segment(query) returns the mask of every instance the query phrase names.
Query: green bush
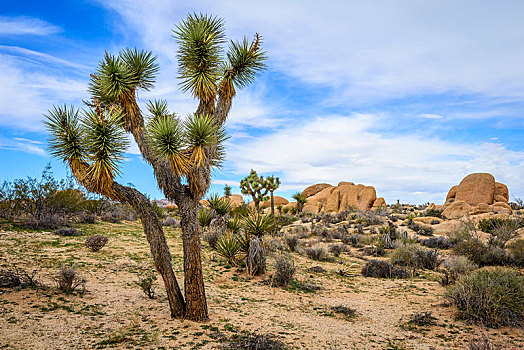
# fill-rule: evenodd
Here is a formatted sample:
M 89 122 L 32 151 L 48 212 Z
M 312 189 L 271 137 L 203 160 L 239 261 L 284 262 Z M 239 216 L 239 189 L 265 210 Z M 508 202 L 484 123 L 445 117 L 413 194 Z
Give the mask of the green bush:
M 434 270 L 440 265 L 441 261 L 439 253 L 437 249 L 431 250 L 425 249 L 417 244 L 403 244 L 393 250 L 390 255 L 390 259 L 392 263 L 408 267 L 412 269 L 413 271 L 418 268 L 424 268 Z
M 372 259 L 367 262 L 363 267 L 361 271 L 362 275 L 366 277 L 387 278 L 404 278 L 409 277 L 409 272 L 401 267 L 395 266 L 386 261 Z
M 459 277 L 467 274 L 477 269 L 478 269 L 478 265 L 473 262 L 464 256 L 453 256 L 448 259 L 444 260 L 442 264 L 443 269 L 442 271 L 444 275 L 441 281 L 441 285 L 449 285 L 455 283 Z
M 497 268 L 482 268 L 460 278 L 456 284 L 448 289 L 446 296 L 458 309 L 462 318 L 473 322 L 482 324 L 489 327 L 510 326 L 517 326 L 522 327 L 524 324 L 524 277 L 515 270 L 507 268 L 495 267 Z
M 481 266 L 483 261 L 483 257 L 489 250 L 488 246 L 478 239 L 476 238 L 469 238 L 459 242 L 452 248 L 453 252 L 457 255 L 462 255 L 468 258 L 472 261 Z
M 200 208 L 198 212 L 198 220 L 201 227 L 207 227 L 210 225 L 211 221 L 213 218 L 213 213 L 212 211 L 205 208 Z
M 428 209 L 424 212 L 423 216 L 428 217 L 433 217 L 442 218 L 443 209 Z
M 508 249 L 511 260 L 513 264 L 519 266 L 523 266 L 524 264 L 524 238 L 520 238 L 512 242 L 508 245 Z

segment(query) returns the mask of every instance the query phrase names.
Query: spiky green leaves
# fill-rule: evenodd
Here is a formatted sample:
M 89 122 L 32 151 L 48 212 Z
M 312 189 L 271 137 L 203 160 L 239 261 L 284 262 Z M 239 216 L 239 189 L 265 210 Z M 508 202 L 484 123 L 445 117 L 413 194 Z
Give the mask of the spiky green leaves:
M 84 111 L 81 117 L 77 109 L 62 107 L 54 107 L 46 117 L 45 124 L 51 135 L 50 145 L 52 155 L 68 162 L 77 180 L 85 186 L 88 190 L 110 196 L 113 179 L 119 172 L 118 168 L 123 158 L 123 154 L 127 148 L 128 142 L 125 134 L 120 126 L 121 115 L 114 109 L 105 110 L 101 108 L 94 110 Z
M 166 100 L 156 100 L 152 101 L 147 102 L 147 108 L 149 112 L 153 118 L 159 118 L 157 117 L 167 116 L 170 114 L 168 109 L 167 102 Z
M 184 123 L 171 114 L 163 115 L 163 111 L 157 111 L 159 116 L 151 120 L 147 127 L 150 144 L 156 157 L 160 159 L 168 159 L 173 170 L 177 176 L 183 176 L 187 174 L 190 169 L 200 167 L 208 162 L 212 166 L 218 166 L 223 158 L 224 148 L 223 144 L 227 137 L 224 128 L 215 124 L 212 117 L 200 115 L 191 115 Z
M 224 77 L 220 86 L 221 92 L 232 96 L 235 94 L 234 85 L 238 88 L 243 88 L 252 83 L 259 72 L 265 68 L 265 63 L 266 57 L 265 52 L 260 49 L 261 39 L 257 33 L 254 40 L 250 43 L 246 37 L 240 42 L 236 41 L 231 41 L 227 55 L 227 60 L 224 69 Z
M 99 114 L 92 110 L 84 112 L 84 117 L 82 121 L 86 148 L 89 154 L 88 159 L 93 162 L 91 169 L 93 178 L 98 179 L 106 178 L 110 179 L 119 174 L 118 168 L 123 159 L 123 154 L 126 150 L 129 143 L 124 132 L 120 127 L 121 116 L 118 112 L 113 113 L 107 112 Z
M 82 136 L 82 129 L 79 120 L 79 111 L 73 107 L 69 107 L 65 106 L 54 106 L 45 117 L 44 124 L 48 130 L 51 136 L 49 142 L 50 148 L 50 152 L 53 156 L 65 161 L 69 161 L 74 159 L 81 160 L 86 156 L 86 148 Z
M 204 14 L 192 14 L 180 23 L 172 33 L 179 45 L 178 53 L 179 65 L 179 76 L 182 80 L 181 84 L 183 91 L 189 91 L 196 97 L 207 102 L 215 98 L 218 78 L 221 72 L 219 68 L 221 64 L 222 46 L 224 42 L 224 31 L 223 20 L 216 17 L 209 16 Z
M 91 80 L 89 86 L 89 90 L 92 96 L 105 104 L 116 103 L 120 104 L 124 101 L 134 98 L 134 93 L 137 88 L 148 90 L 153 87 L 154 81 L 159 68 L 155 62 L 156 58 L 150 52 L 133 49 L 125 49 L 116 56 L 106 53 L 105 57 L 99 64 L 95 73 L 91 75 Z
M 168 160 L 174 173 L 178 176 L 182 176 L 187 173 L 190 167 L 189 158 L 187 154 L 187 149 L 185 139 L 185 135 L 182 124 L 179 119 L 169 115 L 164 115 L 160 114 L 157 118 L 153 119 L 148 125 L 147 129 L 151 147 L 156 157 L 160 159 L 164 159 Z
M 275 226 L 274 220 L 272 216 L 262 214 L 254 212 L 249 215 L 245 217 L 244 226 L 245 231 L 250 235 L 255 235 L 253 236 L 261 237 L 265 234 L 270 232 L 274 230 Z

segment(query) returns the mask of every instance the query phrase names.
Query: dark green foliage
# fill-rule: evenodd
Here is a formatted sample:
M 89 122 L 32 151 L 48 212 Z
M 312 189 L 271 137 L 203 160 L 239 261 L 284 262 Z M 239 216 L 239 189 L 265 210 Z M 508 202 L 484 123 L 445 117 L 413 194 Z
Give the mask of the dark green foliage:
M 55 232 L 57 235 L 62 236 L 81 236 L 83 233 L 77 229 L 75 228 L 66 227 L 62 227 L 55 231 Z
M 284 240 L 290 251 L 295 251 L 299 241 L 298 237 L 295 235 L 288 235 L 284 237 Z
M 361 272 L 363 276 L 367 277 L 388 278 L 404 278 L 409 277 L 410 273 L 405 269 L 391 264 L 386 261 L 372 259 L 366 263 L 363 267 Z
M 86 240 L 84 244 L 85 246 L 91 250 L 91 251 L 96 252 L 103 248 L 107 243 L 109 239 L 108 237 L 101 234 L 94 234 L 96 235 L 89 236 Z
M 320 261 L 328 260 L 328 256 L 327 252 L 325 248 L 321 246 L 315 246 L 317 247 L 305 248 L 304 250 L 309 259 Z
M 232 188 L 226 184 L 224 188 L 224 195 L 229 197 L 230 196 L 232 195 L 232 191 L 231 193 Z
M 302 213 L 302 209 L 305 204 L 306 204 L 307 200 L 306 196 L 299 192 L 293 195 L 292 198 L 296 200 L 297 203 L 296 210 L 299 214 Z M 294 209 L 293 207 L 292 210 Z
M 164 215 L 165 215 L 162 209 L 162 208 L 159 207 L 156 201 L 152 201 L 152 205 L 155 212 L 155 213 L 159 219 L 163 219 Z
M 273 284 L 280 287 L 286 287 L 292 279 L 296 270 L 292 257 L 288 255 L 280 255 L 276 258 L 274 267 L 275 269 L 272 280 Z
M 249 175 L 245 178 L 240 181 L 241 194 L 250 195 L 255 203 L 255 207 L 258 212 L 259 209 L 259 203 L 269 199 L 268 194 L 272 188 L 271 182 L 266 178 L 257 174 L 257 172 L 252 169 Z
M 208 201 L 210 208 L 210 209 L 214 211 L 216 215 L 220 216 L 224 216 L 228 214 L 231 210 L 231 200 L 225 197 L 221 197 L 217 194 L 214 194 L 209 196 Z
M 247 234 L 255 236 L 261 237 L 265 234 L 271 232 L 275 229 L 275 225 L 274 218 L 271 216 L 258 213 L 252 213 L 244 218 L 244 228 Z
M 63 267 L 57 273 L 54 279 L 56 283 L 59 290 L 66 293 L 70 293 L 74 291 L 78 288 L 82 288 L 83 293 L 85 289 L 86 280 L 80 276 L 75 268 Z
M 207 227 L 210 225 L 211 221 L 213 218 L 213 212 L 205 208 L 200 208 L 198 212 L 198 220 L 201 227 Z
M 149 273 L 144 277 L 140 278 L 138 282 L 136 282 L 143 292 L 148 298 L 153 299 L 155 298 L 155 287 L 154 285 L 157 278 L 155 274 L 153 273 Z
M 484 260 L 483 258 L 485 254 L 487 254 L 489 250 L 488 246 L 478 239 L 476 238 L 469 238 L 459 242 L 453 247 L 453 252 L 458 255 L 462 255 L 467 257 L 472 261 L 479 265 L 482 265 Z
M 428 217 L 433 217 L 442 218 L 443 209 L 428 209 L 424 212 L 423 216 Z
M 448 289 L 446 296 L 458 309 L 462 318 L 473 322 L 482 324 L 489 327 L 510 326 L 522 327 L 524 324 L 524 276 L 514 270 L 507 268 L 495 267 L 497 268 L 485 268 L 477 270 L 463 277 L 453 286 Z
M 495 233 L 496 230 L 502 227 L 509 226 L 513 226 L 517 228 L 524 227 L 524 220 L 514 219 L 509 218 L 507 219 L 495 217 L 480 220 L 477 226 L 479 230 L 488 233 Z

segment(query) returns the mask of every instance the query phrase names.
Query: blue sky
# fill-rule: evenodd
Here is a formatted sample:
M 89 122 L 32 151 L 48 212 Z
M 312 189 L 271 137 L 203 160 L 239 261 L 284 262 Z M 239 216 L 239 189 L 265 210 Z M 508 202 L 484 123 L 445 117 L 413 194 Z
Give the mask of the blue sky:
M 66 167 L 49 156 L 41 115 L 55 104 L 77 104 L 87 97 L 86 86 L 89 76 L 106 49 L 112 53 L 129 46 L 150 50 L 157 56 L 161 68 L 155 89 L 139 94 L 142 107 L 149 99 L 165 98 L 174 112 L 185 115 L 195 110 L 196 102 L 178 89 L 175 42 L 171 36 L 173 26 L 190 12 L 206 12 L 226 19 L 228 37 L 235 39 L 261 32 L 268 57 L 268 69 L 250 86 L 236 95 L 228 123 L 230 136 L 227 160 L 222 171 L 215 173 L 212 191 L 221 192 L 226 182 L 238 193 L 238 181 L 253 168 L 265 175 L 275 174 L 282 179 L 278 195 L 288 196 L 312 183 L 348 181 L 375 186 L 377 193 L 389 202 L 443 202 L 448 189 L 471 172 L 491 172 L 498 181 L 508 184 L 511 197 L 524 197 L 524 25 L 524 3 L 520 1 L 265 1 L 261 3 L 226 1 L 180 1 L 115 0 L 111 1 L 4 1 L 0 3 L 0 154 L 2 161 L 0 180 L 39 174 L 48 161 L 58 176 L 66 175 Z M 156 199 L 161 197 L 150 170 L 131 145 L 119 182 L 133 184 Z

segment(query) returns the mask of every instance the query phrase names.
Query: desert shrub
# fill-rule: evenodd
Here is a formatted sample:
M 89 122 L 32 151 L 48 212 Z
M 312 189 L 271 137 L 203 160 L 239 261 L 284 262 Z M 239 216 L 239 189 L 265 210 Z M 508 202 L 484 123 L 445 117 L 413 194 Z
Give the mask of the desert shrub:
M 394 248 L 394 242 L 391 237 L 388 233 L 387 233 L 379 235 L 376 242 L 375 241 L 376 246 L 385 249 L 390 249 Z
M 362 275 L 366 277 L 389 278 L 405 278 L 409 276 L 409 272 L 401 267 L 395 266 L 386 261 L 372 259 L 367 262 L 363 267 L 361 271 Z
M 155 285 L 154 285 L 157 278 L 155 274 L 154 273 L 150 273 L 143 277 L 139 278 L 138 282 L 136 282 L 143 292 L 148 298 L 153 299 L 155 298 Z
M 233 216 L 233 217 L 228 219 L 226 225 L 228 230 L 233 234 L 238 234 L 242 228 L 242 223 L 241 219 L 237 216 Z
M 520 238 L 520 239 L 515 240 L 509 244 L 508 245 L 507 249 L 508 247 L 509 254 L 511 261 L 514 265 L 520 266 L 524 266 L 524 238 Z
M 477 264 L 482 265 L 483 260 L 483 256 L 487 253 L 489 249 L 487 245 L 486 245 L 480 240 L 476 238 L 469 238 L 458 242 L 452 249 L 455 254 L 465 256 Z
M 92 224 L 96 223 L 96 216 L 95 214 L 91 214 L 84 212 L 83 212 L 78 215 L 77 216 L 77 221 L 80 223 L 88 224 Z
M 477 225 L 478 229 L 484 232 L 489 233 L 493 233 L 502 227 L 508 226 L 509 227 L 513 227 L 517 229 L 524 227 L 524 220 L 518 217 L 514 218 L 507 218 L 491 217 L 493 218 L 488 218 L 480 220 Z
M 433 237 L 421 240 L 421 245 L 425 246 L 426 247 L 431 248 L 448 249 L 453 247 L 455 243 L 455 242 L 443 236 L 438 236 L 440 237 Z
M 56 274 L 54 278 L 55 281 L 59 290 L 66 293 L 70 293 L 74 291 L 78 288 L 82 288 L 83 293 L 85 289 L 86 280 L 80 276 L 75 268 L 67 267 L 62 267 Z
M 294 218 L 286 215 L 278 215 L 280 216 L 275 216 L 274 219 L 275 230 L 279 230 L 283 227 L 292 224 L 295 220 Z
M 27 287 L 34 288 L 40 286 L 40 284 L 36 277 L 38 270 L 36 269 L 29 273 L 24 270 L 15 267 L 10 269 L 0 269 L 0 288 L 29 288 Z
M 174 228 L 180 228 L 180 220 L 170 216 L 167 216 L 162 222 L 162 226 L 170 226 Z
M 266 256 L 264 248 L 261 241 L 259 237 L 253 234 L 249 242 L 249 246 L 248 253 L 246 259 L 246 264 L 248 269 L 248 273 L 253 276 L 256 275 L 261 275 L 265 273 L 266 269 Z
M 342 244 L 333 244 L 328 249 L 331 254 L 336 257 L 339 257 L 342 252 L 346 251 L 346 246 Z
M 515 270 L 507 268 L 495 267 L 497 268 L 482 268 L 460 278 L 455 285 L 448 289 L 446 296 L 458 309 L 462 318 L 473 322 L 482 324 L 489 327 L 510 326 L 517 326 L 522 327 L 524 323 L 524 277 Z
M 434 270 L 439 266 L 441 261 L 439 253 L 437 249 L 431 250 L 427 250 L 416 244 L 403 244 L 394 249 L 391 253 L 390 256 L 392 263 L 406 266 L 412 269 L 413 271 L 418 268 L 424 268 Z
M 233 337 L 229 340 L 224 340 L 221 349 L 228 350 L 285 350 L 289 348 L 274 336 L 270 334 L 265 335 L 261 334 L 242 332 L 240 335 Z
M 205 208 L 199 208 L 198 215 L 198 220 L 201 227 L 208 227 L 210 224 L 214 216 L 212 211 Z
M 432 209 L 428 209 L 424 212 L 423 216 L 428 217 L 433 217 L 442 218 L 443 209 L 438 209 L 434 208 Z
M 513 347 L 508 347 L 508 345 L 492 341 L 487 334 L 483 334 L 482 336 L 478 337 L 471 338 L 468 348 L 470 350 L 505 350 L 518 349 Z
M 84 244 L 85 246 L 91 250 L 91 251 L 96 252 L 103 248 L 107 243 L 109 239 L 108 237 L 101 234 L 94 234 L 96 235 L 89 236 L 86 240 Z
M 307 257 L 313 260 L 320 261 L 327 260 L 327 252 L 325 248 L 321 246 L 315 246 L 317 247 L 312 247 L 304 249 L 305 253 L 306 253 Z
M 108 207 L 102 212 L 100 216 L 102 221 L 113 223 L 119 223 L 123 220 L 130 221 L 136 221 L 138 217 L 137 213 L 134 210 L 131 206 L 127 204 L 122 204 L 114 203 Z
M 359 234 L 354 234 L 349 236 L 345 236 L 342 238 L 342 242 L 345 244 L 347 244 L 353 247 L 359 248 L 363 246 L 362 242 L 363 236 Z
M 60 236 L 81 236 L 83 233 L 77 229 L 72 227 L 62 227 L 55 231 L 55 235 L 56 234 Z
M 418 234 L 424 236 L 432 236 L 433 234 L 433 229 L 431 226 L 423 225 L 419 225 L 419 227 L 418 231 L 415 232 Z
M 521 218 L 507 219 L 502 219 L 493 218 L 489 219 L 483 219 L 491 221 L 484 225 L 489 226 L 489 235 L 490 233 L 489 244 L 492 246 L 503 248 L 505 247 L 506 243 L 519 235 L 518 230 L 522 227 L 524 227 L 524 222 Z M 479 229 L 482 225 L 482 220 L 479 224 Z
M 121 217 L 118 212 L 112 211 L 107 211 L 103 213 L 102 213 L 101 217 L 100 217 L 102 221 L 113 223 L 120 223 L 121 221 Z
M 374 211 L 373 210 L 369 210 L 365 212 L 364 217 L 365 223 L 368 225 L 378 225 L 382 224 L 384 220 L 382 215 L 380 215 L 384 213 L 383 212 L 378 210 Z
M 57 214 L 49 214 L 45 213 L 40 216 L 40 218 L 30 217 L 25 221 L 23 225 L 28 228 L 37 230 L 40 229 L 56 229 L 66 224 L 67 220 L 61 216 Z
M 163 219 L 164 215 L 165 215 L 161 207 L 159 207 L 156 201 L 152 201 L 152 205 L 155 212 L 155 213 L 159 219 Z
M 384 256 L 386 253 L 386 252 L 382 247 L 376 246 L 372 245 L 374 246 L 365 247 L 363 250 L 366 255 L 378 257 Z
M 445 259 L 442 264 L 444 276 L 442 277 L 441 282 L 442 285 L 449 285 L 455 283 L 459 277 L 467 274 L 479 268 L 479 266 L 464 256 L 453 256 L 448 259 Z
M 293 260 L 289 255 L 281 255 L 276 258 L 274 266 L 275 272 L 273 275 L 273 284 L 280 287 L 287 286 L 292 279 L 296 270 Z
M 237 264 L 240 251 L 240 246 L 238 241 L 234 235 L 230 234 L 219 235 L 215 243 L 215 247 L 217 254 L 226 259 L 226 264 L 235 265 Z
M 357 311 L 354 309 L 353 308 L 342 305 L 336 305 L 338 306 L 334 306 L 330 307 L 330 310 L 335 313 L 337 313 L 343 315 L 345 319 L 350 319 L 354 318 L 357 314 Z
M 426 326 L 435 325 L 437 319 L 433 316 L 431 311 L 424 311 L 426 312 L 421 312 L 412 314 L 408 322 L 408 324 L 414 324 L 420 326 Z
M 524 200 L 521 198 L 515 198 L 514 201 L 509 203 L 510 207 L 514 210 L 520 210 L 524 209 Z
M 273 252 L 280 251 L 284 251 L 284 246 L 281 241 L 280 239 L 273 237 L 269 237 L 264 240 L 264 248 L 268 251 Z
M 284 238 L 284 240 L 290 251 L 295 251 L 299 241 L 298 237 L 295 235 L 286 235 Z

